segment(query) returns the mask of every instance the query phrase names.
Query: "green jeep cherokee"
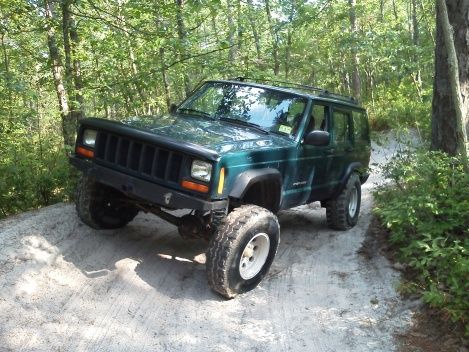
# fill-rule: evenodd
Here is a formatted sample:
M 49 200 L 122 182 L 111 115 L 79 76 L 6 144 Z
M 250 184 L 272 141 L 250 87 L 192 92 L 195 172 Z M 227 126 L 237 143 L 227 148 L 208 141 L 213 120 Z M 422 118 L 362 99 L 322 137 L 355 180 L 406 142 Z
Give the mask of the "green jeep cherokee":
M 206 257 L 206 268 L 210 287 L 228 299 L 255 288 L 269 270 L 279 244 L 280 228 L 276 215 L 278 211 L 316 201 L 326 208 L 327 223 L 332 229 L 345 230 L 357 224 L 360 207 L 361 185 L 366 181 L 370 154 L 369 128 L 366 111 L 357 104 L 355 100 L 312 87 L 269 81 L 275 85 L 265 85 L 249 79 L 240 78 L 233 80 L 207 81 L 177 107 L 173 105 L 169 115 L 158 117 L 140 117 L 121 122 L 92 118 L 82 120 L 79 127 L 75 153 L 69 161 L 83 172 L 77 191 L 76 208 L 81 221 L 96 229 L 118 228 L 126 225 L 141 211 L 150 212 L 177 226 L 181 235 L 186 238 L 202 237 L 209 241 Z M 185 209 L 185 215 L 177 216 L 167 210 Z

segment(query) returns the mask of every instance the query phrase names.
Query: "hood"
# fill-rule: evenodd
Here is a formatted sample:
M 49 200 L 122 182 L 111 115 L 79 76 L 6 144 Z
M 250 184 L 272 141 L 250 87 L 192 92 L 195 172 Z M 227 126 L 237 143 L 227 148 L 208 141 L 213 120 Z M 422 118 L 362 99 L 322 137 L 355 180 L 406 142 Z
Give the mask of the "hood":
M 288 146 L 292 146 L 293 140 L 283 136 L 272 134 L 265 134 L 253 128 L 244 126 L 237 126 L 231 123 L 218 120 L 212 120 L 198 117 L 165 115 L 163 116 L 153 116 L 135 117 L 122 122 L 125 124 L 140 129 L 144 130 L 179 141 L 197 144 L 222 154 L 231 152 L 265 148 Z

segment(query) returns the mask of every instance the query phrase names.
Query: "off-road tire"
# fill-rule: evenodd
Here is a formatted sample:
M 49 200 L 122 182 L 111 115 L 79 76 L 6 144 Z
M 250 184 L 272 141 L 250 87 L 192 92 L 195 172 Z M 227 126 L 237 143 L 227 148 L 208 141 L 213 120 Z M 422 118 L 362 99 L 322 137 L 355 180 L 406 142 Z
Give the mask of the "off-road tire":
M 334 199 L 326 202 L 326 211 L 327 225 L 331 228 L 337 230 L 346 230 L 356 225 L 360 211 L 361 197 L 361 184 L 359 176 L 354 172 L 349 178 L 346 185 L 339 195 Z M 349 207 L 351 200 L 353 201 L 354 197 L 352 196 L 356 190 L 356 197 L 357 195 L 355 212 L 351 215 Z
M 249 291 L 256 287 L 267 273 L 273 261 L 277 251 L 280 239 L 280 227 L 276 216 L 271 212 L 264 208 L 254 205 L 244 205 L 230 212 L 215 234 L 211 239 L 206 256 L 207 257 L 206 266 L 209 284 L 213 290 L 227 298 L 232 298 L 241 293 Z M 269 240 L 267 257 L 259 272 L 253 277 L 247 280 L 242 278 L 240 272 L 240 262 L 243 252 L 252 239 L 262 233 L 267 235 Z
M 76 199 L 76 210 L 79 217 L 85 224 L 95 229 L 114 229 L 123 227 L 133 220 L 138 213 L 138 209 L 122 202 L 124 195 L 112 188 L 103 184 L 97 182 L 93 179 L 86 176 L 82 176 L 79 181 L 77 188 Z
M 211 219 L 210 224 L 210 234 L 213 235 L 218 231 L 226 219 L 227 215 L 225 210 L 214 210 L 210 215 Z

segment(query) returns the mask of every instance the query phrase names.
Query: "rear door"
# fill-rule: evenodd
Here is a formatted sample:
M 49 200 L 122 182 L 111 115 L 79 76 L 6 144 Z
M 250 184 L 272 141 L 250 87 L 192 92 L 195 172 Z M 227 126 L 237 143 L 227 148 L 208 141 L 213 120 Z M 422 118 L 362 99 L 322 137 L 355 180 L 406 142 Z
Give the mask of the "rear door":
M 331 164 L 329 168 L 327 177 L 331 186 L 335 188 L 340 181 L 344 174 L 346 169 L 353 158 L 353 153 L 352 122 L 352 115 L 351 111 L 339 106 L 332 106 L 331 133 L 331 143 L 332 147 L 330 151 L 331 152 L 332 160 Z
M 354 111 L 352 112 L 353 126 L 353 155 L 354 161 L 360 161 L 364 166 L 368 166 L 369 162 L 371 149 L 370 142 L 369 130 L 368 119 L 365 110 Z

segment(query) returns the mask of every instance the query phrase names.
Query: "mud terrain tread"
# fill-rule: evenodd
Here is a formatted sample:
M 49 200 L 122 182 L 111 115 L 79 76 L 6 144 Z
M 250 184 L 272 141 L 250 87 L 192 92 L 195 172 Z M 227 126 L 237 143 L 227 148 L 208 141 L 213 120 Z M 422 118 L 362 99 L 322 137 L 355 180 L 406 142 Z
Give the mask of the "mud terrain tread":
M 96 191 L 96 182 L 88 177 L 83 175 L 79 180 L 76 192 L 76 210 L 78 215 L 83 222 L 87 225 L 95 229 L 99 229 L 102 227 L 97 223 L 95 222 L 91 213 L 89 204 L 92 202 L 93 195 Z
M 237 293 L 229 288 L 228 275 L 228 269 L 227 262 L 230 256 L 239 244 L 239 239 L 236 235 L 243 227 L 252 222 L 256 223 L 259 218 L 264 215 L 268 216 L 273 215 L 270 211 L 255 205 L 244 205 L 233 210 L 226 218 L 215 235 L 212 237 L 209 248 L 207 252 L 207 269 L 208 281 L 211 288 L 222 295 L 228 298 L 236 297 Z M 278 226 L 277 218 L 274 216 L 275 220 Z
M 358 180 L 359 183 L 359 176 L 354 172 L 349 178 L 346 185 L 337 198 L 327 201 L 326 206 L 326 216 L 328 228 L 329 227 L 336 230 L 346 230 L 352 227 L 354 225 L 349 224 L 347 217 L 348 205 L 348 194 L 351 189 Z
M 97 198 L 102 197 L 104 193 L 112 199 L 112 194 L 118 191 L 97 182 L 92 178 L 83 175 L 79 180 L 76 193 L 76 210 L 80 219 L 87 225 L 95 229 L 113 229 L 120 228 L 126 225 L 136 217 L 138 210 L 132 207 L 124 207 L 120 209 L 114 214 L 110 215 L 113 221 L 109 222 L 109 218 L 101 217 L 99 215 L 99 206 L 96 202 Z

